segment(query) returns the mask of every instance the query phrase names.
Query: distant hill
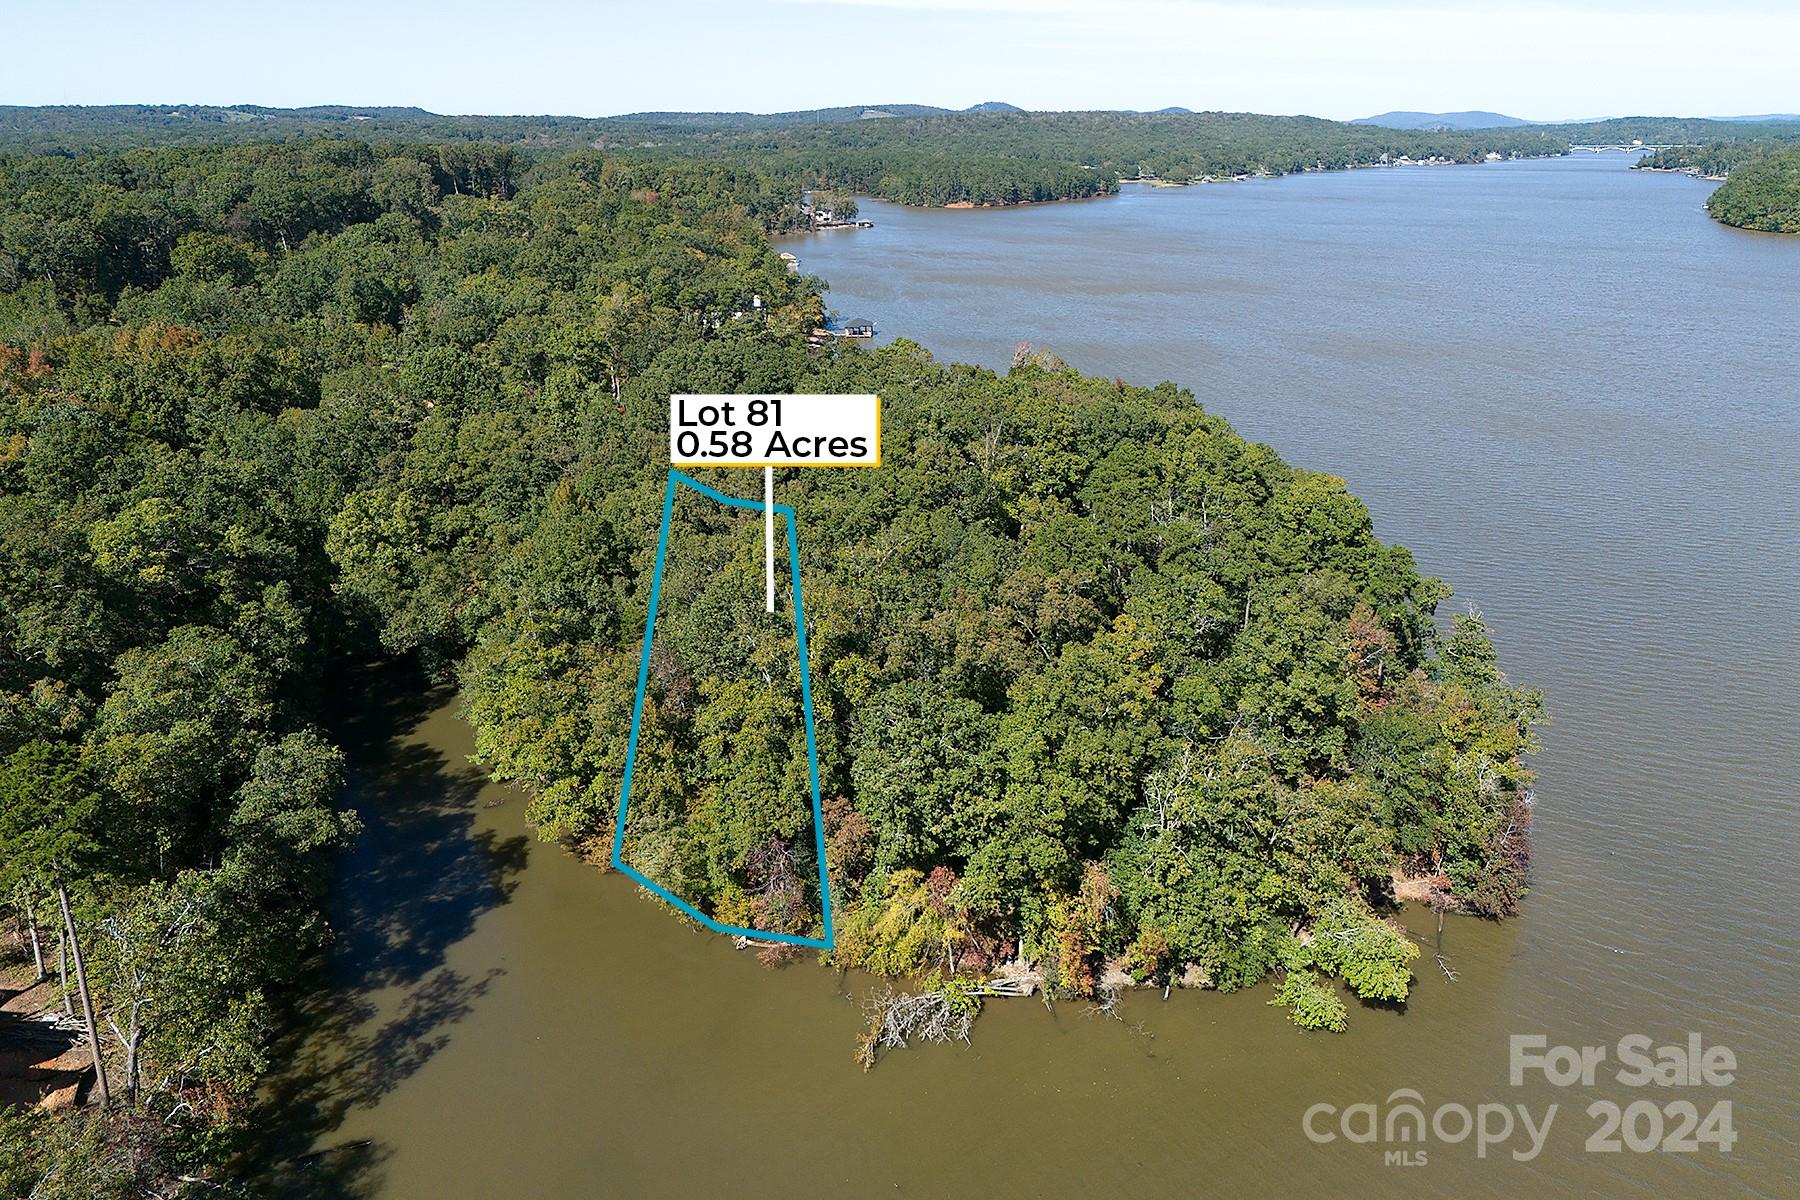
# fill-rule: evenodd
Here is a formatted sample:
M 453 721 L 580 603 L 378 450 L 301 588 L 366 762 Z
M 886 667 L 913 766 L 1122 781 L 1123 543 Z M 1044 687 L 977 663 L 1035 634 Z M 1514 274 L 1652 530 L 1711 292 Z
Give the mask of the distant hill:
M 1525 126 L 1534 123 L 1527 120 L 1489 111 L 1473 110 L 1469 111 L 1435 113 L 1411 111 L 1391 111 L 1347 122 L 1351 124 L 1374 125 L 1388 128 L 1408 130 L 1444 130 L 1455 131 Z
M 738 112 L 641 112 L 624 114 L 610 118 L 614 121 L 638 123 L 668 128 L 697 127 L 728 129 L 784 128 L 806 125 L 841 123 L 876 119 L 947 115 L 958 112 L 977 113 L 1021 113 L 1027 110 L 1003 101 L 985 101 L 961 110 L 923 104 L 870 104 L 768 113 Z
M 0 122 L 11 128 L 32 124 L 79 130 L 204 124 L 219 125 L 257 123 L 310 124 L 375 121 L 394 124 L 448 120 L 419 107 L 323 105 L 300 108 L 277 108 L 248 104 L 225 106 L 182 104 L 135 104 L 123 105 L 0 106 Z
M 599 119 L 564 116 L 456 116 L 436 114 L 417 107 L 326 105 L 295 109 L 248 105 L 145 104 L 125 105 L 25 107 L 0 105 L 0 149 L 13 152 L 81 152 L 89 150 L 196 142 L 247 142 L 311 137 L 409 139 L 441 141 L 489 140 L 522 145 L 563 145 L 588 142 L 608 136 L 639 141 L 639 126 L 617 127 Z
M 441 115 L 415 106 L 370 106 L 322 105 L 294 108 L 279 108 L 249 104 L 231 106 L 224 111 L 247 114 L 266 119 L 332 120 L 416 120 L 435 119 Z
M 263 104 L 46 104 L 35 109 L 15 104 L 0 104 L 0 116 L 9 121 L 60 121 L 71 126 L 93 126 L 97 128 L 185 121 L 196 121 L 223 124 L 250 121 L 326 122 L 333 121 L 446 121 L 444 117 L 420 108 L 393 108 L 379 104 L 314 104 L 309 108 L 269 108 Z
M 1032 113 L 1005 102 L 989 101 L 961 110 L 921 104 L 852 105 L 788 112 L 640 112 L 617 117 L 439 115 L 417 107 L 333 105 L 286 109 L 255 105 L 0 106 L 0 153 L 77 153 L 137 146 L 323 138 L 444 143 L 483 140 L 535 151 L 582 147 L 616 153 L 673 147 L 692 154 L 738 154 L 753 142 L 761 152 L 774 146 L 812 169 L 827 161 L 838 172 L 936 154 L 985 163 L 1024 155 L 1036 161 L 1027 191 L 1034 199 L 1089 194 L 1086 182 L 1115 170 L 1133 178 L 1144 172 L 1178 178 L 1300 170 L 1381 144 L 1375 153 L 1394 152 L 1400 134 L 1420 153 L 1436 155 L 1453 141 L 1452 153 L 1550 153 L 1572 144 L 1706 145 L 1745 141 L 1800 140 L 1800 122 L 1771 117 L 1727 121 L 1632 116 L 1597 122 L 1543 124 L 1492 113 L 1390 113 L 1348 124 L 1315 118 L 1191 112 L 1175 105 L 1150 113 L 1111 111 Z M 995 175 L 1020 183 L 1016 164 Z M 918 202 L 942 202 L 927 187 Z
M 935 106 L 915 104 L 878 104 L 835 107 L 772 113 L 732 112 L 640 112 L 617 115 L 609 120 L 667 127 L 702 127 L 716 129 L 785 128 L 794 126 L 851 122 L 859 120 L 927 116 L 948 114 L 957 110 Z M 1018 111 L 1008 105 L 994 108 L 979 105 L 973 111 Z

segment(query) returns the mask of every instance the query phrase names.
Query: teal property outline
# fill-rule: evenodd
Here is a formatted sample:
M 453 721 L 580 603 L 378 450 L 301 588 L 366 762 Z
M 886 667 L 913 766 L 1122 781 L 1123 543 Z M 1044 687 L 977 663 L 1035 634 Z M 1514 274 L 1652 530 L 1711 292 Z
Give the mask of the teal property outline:
M 784 520 L 793 591 L 798 660 L 809 774 L 810 792 L 825 935 L 822 939 L 728 925 L 713 919 L 623 861 L 624 832 L 647 685 L 656 618 L 677 488 L 683 485 L 725 506 L 760 512 L 766 507 L 760 502 L 725 495 L 671 467 L 668 477 L 650 591 L 647 617 L 611 857 L 612 866 L 708 928 L 726 934 L 832 950 L 835 943 L 822 814 L 809 663 L 794 510 L 785 504 L 772 505 Z

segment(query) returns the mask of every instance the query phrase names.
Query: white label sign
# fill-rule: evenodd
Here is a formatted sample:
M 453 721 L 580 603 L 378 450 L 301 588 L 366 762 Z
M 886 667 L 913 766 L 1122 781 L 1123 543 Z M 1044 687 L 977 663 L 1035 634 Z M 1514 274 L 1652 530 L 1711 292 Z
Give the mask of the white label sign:
M 672 395 L 670 401 L 670 461 L 673 466 L 756 467 L 874 467 L 880 464 L 880 404 L 876 395 L 756 395 L 730 394 L 726 395 Z

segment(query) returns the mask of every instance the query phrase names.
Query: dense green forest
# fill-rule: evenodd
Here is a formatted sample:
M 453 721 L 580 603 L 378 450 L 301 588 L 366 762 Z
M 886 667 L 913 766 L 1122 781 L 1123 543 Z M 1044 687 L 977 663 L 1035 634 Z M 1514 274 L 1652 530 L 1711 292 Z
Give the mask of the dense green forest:
M 348 557 L 372 488 L 395 481 L 438 438 L 474 475 L 434 481 L 444 557 L 405 585 L 411 597 L 462 571 L 465 592 L 537 524 L 555 481 L 591 438 L 570 424 L 616 425 L 608 383 L 702 344 L 749 365 L 719 324 L 758 291 L 770 304 L 756 339 L 783 346 L 817 322 L 818 297 L 774 258 L 752 213 L 767 200 L 753 179 L 738 194 L 718 167 L 647 169 L 576 155 L 536 172 L 529 192 L 512 148 L 457 143 L 427 149 L 327 142 L 0 160 L 0 897 L 26 945 L 79 947 L 112 1092 L 105 1116 L 52 1121 L 10 1110 L 0 1117 L 0 1195 L 134 1195 L 229 1156 L 281 1005 L 329 934 L 317 908 L 332 860 L 357 826 L 335 803 L 344 764 L 318 722 L 348 683 L 344 669 L 381 651 L 329 548 Z M 445 671 L 477 622 L 435 628 L 427 654 Z M 75 937 L 58 932 L 66 892 Z M 512 516 L 487 528 L 487 507 Z
M 1707 200 L 1708 213 L 1725 224 L 1745 229 L 1782 233 L 1800 233 L 1800 147 L 1775 150 L 1748 160 L 1732 169 L 1728 178 Z
M 17 945 L 80 951 L 111 1105 L 56 1117 L 0 1111 L 0 1192 L 52 1197 L 175 1194 L 179 1175 L 227 1178 L 282 1007 L 331 933 L 319 910 L 332 859 L 358 827 L 335 800 L 345 764 L 321 723 L 361 664 L 385 654 L 459 681 L 486 769 L 523 787 L 541 833 L 601 859 L 612 829 L 665 475 L 667 396 L 673 391 L 849 391 L 883 396 L 885 466 L 872 472 L 796 472 L 780 486 L 799 514 L 839 963 L 965 989 L 1016 959 L 1056 994 L 1094 994 L 1109 971 L 1237 989 L 1274 975 L 1276 1000 L 1306 1027 L 1344 1026 L 1343 988 L 1371 1002 L 1404 1001 L 1417 949 L 1392 918 L 1392 879 L 1409 876 L 1440 905 L 1498 917 L 1516 910 L 1527 881 L 1535 694 L 1507 682 L 1479 617 L 1435 618 L 1449 590 L 1372 535 L 1369 514 L 1338 479 L 1301 470 L 1239 437 L 1185 390 L 1091 378 L 1029 353 L 1007 374 L 939 363 L 917 346 L 812 349 L 822 283 L 789 272 L 764 236 L 794 219 L 793 155 L 548 152 L 499 143 L 314 139 L 0 158 L 0 889 Z M 757 603 L 756 533 L 703 505 L 679 510 L 683 602 L 659 631 L 633 807 L 634 860 L 711 913 L 799 932 L 821 928 L 791 654 Z

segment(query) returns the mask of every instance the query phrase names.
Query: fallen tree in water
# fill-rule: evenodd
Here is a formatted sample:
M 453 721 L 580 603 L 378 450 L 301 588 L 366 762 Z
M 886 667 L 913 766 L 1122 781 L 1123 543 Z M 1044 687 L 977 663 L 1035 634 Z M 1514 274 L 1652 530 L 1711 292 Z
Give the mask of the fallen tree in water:
M 969 1033 L 986 997 L 1030 995 L 1035 985 L 1027 978 L 1002 977 L 977 982 L 953 976 L 928 982 L 927 990 L 917 993 L 898 992 L 890 984 L 871 994 L 864 1006 L 871 1023 L 860 1041 L 857 1058 L 865 1070 L 872 1069 L 883 1050 L 905 1047 L 914 1039 L 927 1042 L 969 1041 Z

